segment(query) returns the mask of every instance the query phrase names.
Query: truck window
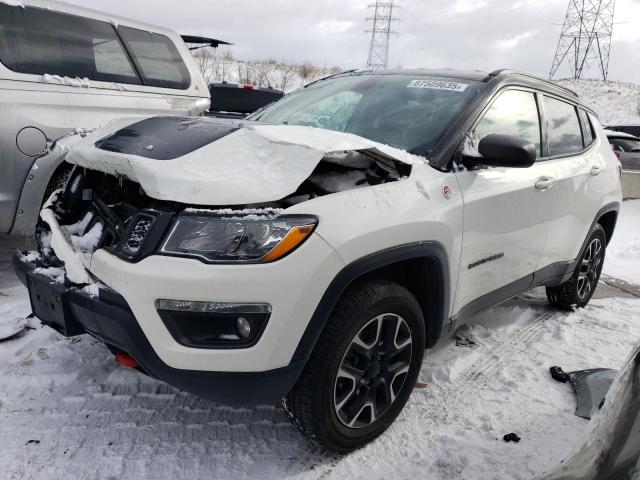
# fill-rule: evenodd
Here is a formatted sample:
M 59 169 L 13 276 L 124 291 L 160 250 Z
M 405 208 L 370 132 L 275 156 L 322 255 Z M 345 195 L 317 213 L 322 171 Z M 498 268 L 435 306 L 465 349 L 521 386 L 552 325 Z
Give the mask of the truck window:
M 119 26 L 118 31 L 133 57 L 143 78 L 144 84 L 151 86 L 176 89 L 187 89 L 190 85 L 190 76 L 187 68 L 181 56 L 173 42 L 166 36 L 155 33 L 123 26 Z
M 23 7 L 0 4 L 0 60 L 7 68 L 20 73 L 43 75 L 47 74 L 75 78 L 87 78 L 91 80 L 132 84 L 141 83 L 112 25 L 106 22 L 27 6 Z

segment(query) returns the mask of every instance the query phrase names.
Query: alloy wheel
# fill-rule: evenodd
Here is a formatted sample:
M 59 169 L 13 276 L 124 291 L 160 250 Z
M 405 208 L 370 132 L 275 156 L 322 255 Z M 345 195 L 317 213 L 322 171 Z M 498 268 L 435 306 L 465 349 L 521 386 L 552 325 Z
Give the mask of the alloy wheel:
M 372 424 L 386 412 L 396 399 L 405 382 L 411 364 L 412 348 L 412 334 L 406 322 L 400 315 L 388 313 L 374 317 L 363 326 L 353 338 L 346 350 L 338 369 L 334 386 L 334 409 L 341 423 L 350 428 L 362 428 Z
M 594 238 L 590 243 L 581 261 L 577 284 L 577 292 L 578 296 L 581 300 L 587 298 L 597 286 L 603 255 L 603 247 L 600 238 Z

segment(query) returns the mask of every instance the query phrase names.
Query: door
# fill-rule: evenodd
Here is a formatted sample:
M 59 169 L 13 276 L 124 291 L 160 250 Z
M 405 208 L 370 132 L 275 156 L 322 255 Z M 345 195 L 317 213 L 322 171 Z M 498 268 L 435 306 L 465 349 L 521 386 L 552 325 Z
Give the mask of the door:
M 453 311 L 459 318 L 472 314 L 529 288 L 544 247 L 549 229 L 550 211 L 553 207 L 555 191 L 553 187 L 556 177 L 554 165 L 544 161 L 537 161 L 533 166 L 526 168 L 512 168 L 492 167 L 461 171 L 456 173 L 464 201 L 464 226 L 460 270 Z M 529 140 L 536 145 L 537 159 L 541 158 L 541 121 L 535 93 L 526 90 L 510 89 L 499 94 L 485 111 L 470 133 L 471 142 L 475 147 L 484 136 L 494 133 L 510 135 Z
M 548 124 L 549 161 L 555 164 L 558 177 L 556 184 L 556 203 L 552 211 L 551 227 L 544 254 L 540 263 L 540 268 L 556 264 L 560 267 L 577 258 L 580 249 L 589 232 L 590 227 L 610 190 L 608 179 L 612 176 L 607 170 L 606 157 L 601 150 L 610 156 L 610 148 L 608 144 L 598 145 L 594 129 L 586 112 L 582 109 L 564 101 L 544 95 L 544 111 Z

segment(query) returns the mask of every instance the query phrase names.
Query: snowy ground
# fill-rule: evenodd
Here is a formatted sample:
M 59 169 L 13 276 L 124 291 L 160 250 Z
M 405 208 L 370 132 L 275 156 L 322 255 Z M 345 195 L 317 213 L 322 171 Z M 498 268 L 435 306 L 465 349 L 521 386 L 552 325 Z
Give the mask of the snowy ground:
M 595 367 L 619 367 L 640 333 L 640 298 L 600 298 L 581 311 L 569 314 L 548 309 L 538 290 L 478 316 L 477 325 L 458 331 L 459 341 L 453 339 L 426 356 L 421 376 L 428 388 L 416 390 L 404 412 L 387 433 L 368 447 L 345 457 L 329 456 L 308 446 L 288 422 L 279 406 L 236 409 L 221 407 L 181 392 L 116 365 L 108 351 L 88 336 L 66 339 L 47 328 L 34 329 L 0 345 L 0 470 L 6 479 L 225 478 L 292 478 L 301 479 L 384 478 L 466 478 L 529 479 L 560 461 L 578 440 L 588 421 L 573 416 L 574 400 L 570 387 L 550 380 L 548 367 L 558 364 L 568 370 Z M 624 202 L 620 223 L 605 265 L 606 273 L 640 283 L 640 201 Z M 7 265 L 0 263 L 0 326 L 29 313 L 25 290 L 12 278 Z M 523 438 L 519 444 L 504 443 L 501 436 L 514 431 Z

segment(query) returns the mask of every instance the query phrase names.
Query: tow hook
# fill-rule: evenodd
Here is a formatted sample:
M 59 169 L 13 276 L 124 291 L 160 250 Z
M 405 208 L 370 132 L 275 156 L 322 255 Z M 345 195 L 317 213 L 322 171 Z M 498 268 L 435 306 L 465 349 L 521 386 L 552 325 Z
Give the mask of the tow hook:
M 138 362 L 134 357 L 127 353 L 123 351 L 117 351 L 115 355 L 116 361 L 122 366 L 128 368 L 137 368 L 140 366 Z

